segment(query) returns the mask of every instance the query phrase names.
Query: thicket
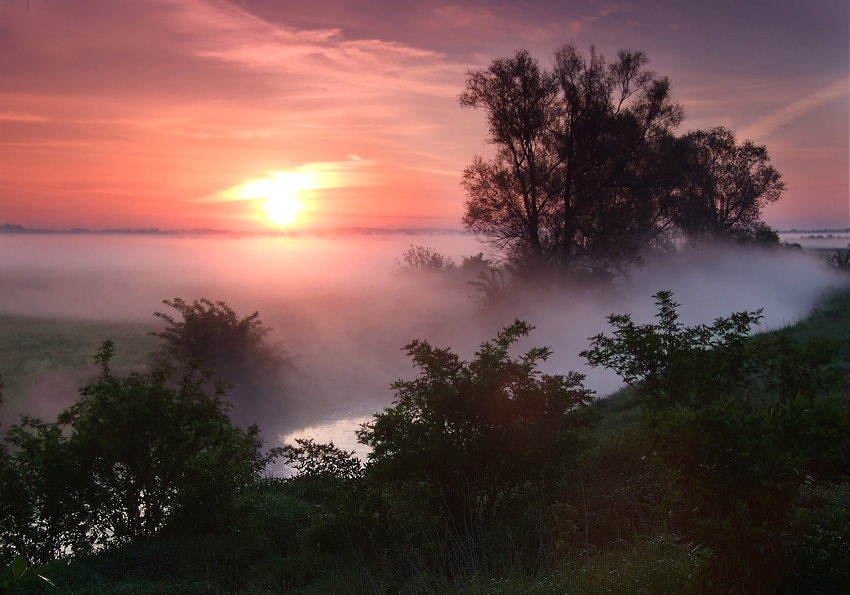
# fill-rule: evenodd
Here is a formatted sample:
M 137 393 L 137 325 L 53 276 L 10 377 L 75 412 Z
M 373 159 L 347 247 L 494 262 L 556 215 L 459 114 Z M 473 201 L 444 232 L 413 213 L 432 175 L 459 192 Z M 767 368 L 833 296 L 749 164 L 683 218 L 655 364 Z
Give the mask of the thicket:
M 659 292 L 657 321 L 638 325 L 628 316 L 611 316 L 612 333 L 594 337 L 584 355 L 592 365 L 615 369 L 631 387 L 624 393 L 592 402 L 579 374 L 546 375 L 538 367 L 550 354 L 546 347 L 512 353 L 533 327 L 519 320 L 482 345 L 470 362 L 420 339 L 406 346 L 418 375 L 394 383 L 395 402 L 362 427 L 358 438 L 372 449 L 365 463 L 337 447 L 308 440 L 264 453 L 256 428 L 242 430 L 230 421 L 223 385 L 210 392 L 211 375 L 194 366 L 175 378 L 163 367 L 119 377 L 110 368 L 114 346 L 105 342 L 95 357 L 102 371 L 97 381 L 81 389 L 81 400 L 52 422 L 26 418 L 7 431 L 0 453 L 0 545 L 6 564 L 0 589 L 38 592 L 39 565 L 67 556 L 69 565 L 45 567 L 61 592 L 109 593 L 304 592 L 667 592 L 694 593 L 847 592 L 850 549 L 850 420 L 846 392 L 846 349 L 824 337 L 802 341 L 782 334 L 752 335 L 761 313 L 741 311 L 707 325 L 682 326 L 671 293 Z M 263 468 L 277 456 L 296 472 L 289 479 L 263 476 Z M 826 303 L 822 312 L 841 312 L 842 307 Z

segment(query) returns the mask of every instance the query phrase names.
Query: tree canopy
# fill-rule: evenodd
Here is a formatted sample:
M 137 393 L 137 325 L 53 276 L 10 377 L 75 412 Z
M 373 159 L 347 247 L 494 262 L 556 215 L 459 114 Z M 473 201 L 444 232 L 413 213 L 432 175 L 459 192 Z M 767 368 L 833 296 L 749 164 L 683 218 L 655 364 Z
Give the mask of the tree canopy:
M 737 145 L 734 133 L 722 128 L 692 132 L 678 140 L 673 134 L 684 119 L 684 109 L 673 99 L 670 80 L 647 69 L 648 57 L 641 51 L 621 50 L 612 62 L 591 48 L 589 57 L 584 55 L 570 44 L 556 50 L 551 71 L 543 67 L 524 49 L 510 57 L 494 60 L 488 68 L 470 72 L 459 101 L 461 106 L 485 109 L 489 126 L 488 142 L 497 148 L 492 158 L 475 157 L 463 173 L 462 184 L 467 193 L 463 225 L 524 270 L 554 269 L 562 271 L 616 272 L 641 260 L 642 252 L 674 232 L 690 238 L 727 238 L 763 243 L 776 242 L 776 234 L 759 219 L 763 206 L 778 199 L 783 188 L 778 172 L 768 165 L 767 150 L 748 141 Z
M 684 146 L 685 177 L 681 192 L 682 202 L 677 215 L 678 224 L 692 242 L 727 238 L 746 243 L 769 243 L 774 240 L 770 237 L 773 232 L 759 219 L 765 205 L 778 201 L 785 186 L 778 171 L 770 165 L 766 147 L 756 145 L 751 141 L 737 142 L 735 132 L 722 127 L 691 132 L 681 139 Z
M 118 377 L 109 369 L 114 350 L 111 340 L 102 345 L 96 357 L 102 371 L 97 381 L 82 388 L 80 400 L 60 415 L 54 424 L 26 417 L 6 433 L 5 440 L 12 452 L 0 448 L 0 535 L 3 549 L 44 561 L 71 551 L 79 553 L 149 537 L 170 526 L 196 529 L 214 524 L 226 512 L 234 495 L 280 453 L 277 448 L 264 455 L 257 426 L 242 430 L 231 422 L 221 383 L 212 394 L 203 388 L 209 376 L 194 368 L 174 384 L 169 382 L 169 370 L 159 369 Z
M 661 208 L 671 185 L 658 182 L 670 169 L 662 167 L 671 133 L 683 119 L 683 110 L 672 98 L 669 81 L 646 69 L 647 57 L 640 51 L 621 51 L 612 63 L 591 49 L 590 57 L 583 56 L 570 44 L 556 51 L 553 71 L 544 70 L 527 51 L 519 51 L 511 58 L 495 60 L 488 69 L 471 72 L 459 100 L 463 107 L 485 108 L 491 133 L 488 141 L 496 146 L 496 155 L 490 160 L 477 157 L 464 173 L 463 184 L 468 194 L 463 222 L 468 229 L 507 252 L 509 257 L 535 266 L 556 265 L 564 268 L 611 269 L 638 258 L 638 246 L 664 229 Z

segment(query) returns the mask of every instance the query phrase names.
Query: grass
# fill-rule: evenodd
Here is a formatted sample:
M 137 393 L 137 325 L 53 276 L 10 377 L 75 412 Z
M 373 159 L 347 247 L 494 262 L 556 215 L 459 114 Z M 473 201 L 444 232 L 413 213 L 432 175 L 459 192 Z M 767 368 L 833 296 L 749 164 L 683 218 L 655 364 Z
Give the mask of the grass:
M 116 346 L 115 369 L 123 369 L 144 366 L 149 355 L 157 346 L 157 339 L 149 335 L 150 327 L 139 324 L 122 324 L 62 319 L 32 318 L 0 315 L 0 372 L 3 382 L 3 399 L 12 405 L 18 402 L 33 383 L 46 375 L 84 369 L 93 365 L 93 357 L 101 343 L 111 338 Z
M 819 337 L 830 337 L 837 341 L 842 348 L 846 360 L 848 343 L 850 345 L 850 290 L 845 289 L 829 295 L 813 308 L 809 315 L 798 322 L 781 330 L 800 342 Z

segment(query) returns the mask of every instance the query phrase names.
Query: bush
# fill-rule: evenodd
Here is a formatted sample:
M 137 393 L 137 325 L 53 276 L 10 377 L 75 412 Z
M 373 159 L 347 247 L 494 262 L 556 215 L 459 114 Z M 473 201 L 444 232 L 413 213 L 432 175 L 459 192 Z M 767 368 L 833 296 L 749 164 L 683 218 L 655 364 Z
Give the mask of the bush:
M 760 320 L 760 312 L 743 312 L 717 319 L 712 326 L 681 326 L 670 292 L 659 292 L 656 296 L 659 311 L 657 324 L 636 326 L 627 315 L 608 318 L 615 330 L 612 337 L 600 335 L 592 339 L 591 349 L 582 353 L 592 365 L 613 368 L 643 399 L 646 424 L 650 427 L 655 452 L 675 472 L 679 501 L 672 508 L 692 544 L 710 554 L 705 577 L 718 591 L 742 590 L 748 593 L 775 588 L 784 578 L 800 550 L 805 529 L 801 508 L 814 503 L 802 497 L 812 482 L 833 477 L 843 468 L 842 451 L 850 434 L 850 418 L 843 403 L 830 395 L 839 390 L 844 373 L 838 363 L 838 346 L 821 339 L 798 345 L 780 335 L 750 340 L 749 329 Z
M 576 412 L 588 403 L 592 392 L 582 387 L 583 375 L 552 376 L 539 373 L 536 365 L 550 356 L 548 348 L 535 348 L 514 359 L 508 354 L 511 347 L 534 328 L 518 320 L 498 334 L 497 339 L 484 343 L 469 364 L 447 349 L 433 348 L 427 341 L 414 341 L 405 348 L 421 374 L 416 380 L 395 382 L 396 401 L 358 431 L 358 440 L 372 448 L 366 471 L 379 482 L 400 484 L 405 497 L 402 506 L 419 501 L 447 514 L 456 527 L 471 527 L 489 524 L 505 511 L 508 503 L 531 493 L 541 493 L 563 472 L 564 466 L 576 453 L 578 427 Z
M 58 416 L 56 424 L 28 418 L 8 431 L 5 440 L 11 447 L 10 464 L 16 481 L 18 502 L 11 522 L 3 527 L 2 542 L 14 544 L 19 553 L 27 552 L 42 561 L 72 550 L 75 554 L 150 537 L 169 527 L 195 531 L 215 524 L 230 507 L 233 497 L 279 454 L 278 448 L 264 454 L 256 425 L 243 432 L 230 421 L 221 383 L 212 394 L 203 389 L 210 375 L 191 368 L 175 387 L 168 383 L 168 370 L 159 369 L 117 378 L 108 367 L 114 351 L 111 341 L 104 342 L 95 360 L 102 366 L 99 380 L 81 389 L 81 400 Z
M 163 331 L 150 333 L 165 341 L 158 354 L 161 360 L 180 366 L 188 360 L 198 360 L 222 377 L 232 382 L 257 376 L 266 376 L 283 368 L 292 366 L 291 360 L 280 343 L 270 344 L 265 339 L 272 329 L 263 325 L 257 312 L 241 318 L 224 302 L 205 299 L 196 300 L 190 304 L 178 297 L 173 300 L 163 300 L 164 304 L 176 310 L 183 319 L 175 319 L 172 315 L 156 311 L 155 316 L 166 322 L 167 326 Z
M 409 249 L 403 253 L 401 261 L 396 261 L 396 270 L 403 273 L 408 272 L 438 272 L 454 270 L 456 266 L 454 262 L 451 258 L 440 253 L 432 248 L 419 245 L 411 245 Z

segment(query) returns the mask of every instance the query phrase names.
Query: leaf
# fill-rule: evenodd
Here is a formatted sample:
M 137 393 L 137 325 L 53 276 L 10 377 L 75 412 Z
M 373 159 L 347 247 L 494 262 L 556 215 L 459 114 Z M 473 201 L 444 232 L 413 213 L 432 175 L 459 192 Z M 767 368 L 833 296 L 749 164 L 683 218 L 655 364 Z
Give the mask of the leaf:
M 12 575 L 15 582 L 20 582 L 21 578 L 27 569 L 27 560 L 23 554 L 17 557 L 12 564 Z

